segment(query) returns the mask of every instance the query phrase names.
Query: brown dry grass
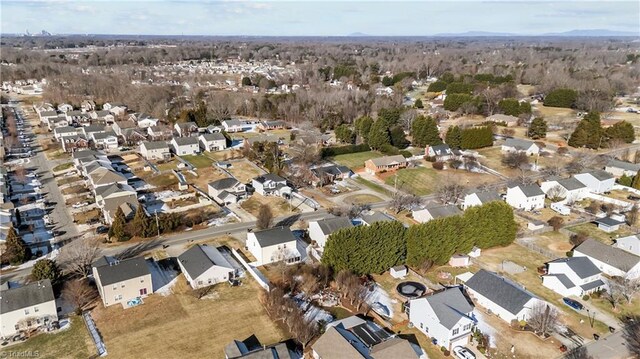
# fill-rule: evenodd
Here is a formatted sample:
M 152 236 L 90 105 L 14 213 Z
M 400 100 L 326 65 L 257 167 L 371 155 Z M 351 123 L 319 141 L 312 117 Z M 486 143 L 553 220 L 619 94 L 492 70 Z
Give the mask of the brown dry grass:
M 241 183 L 247 183 L 264 172 L 265 171 L 260 171 L 252 164 L 247 161 L 249 160 L 241 160 L 232 162 L 232 167 L 227 170 Z
M 292 211 L 289 210 L 289 203 L 284 199 L 280 197 L 274 196 L 263 196 L 255 192 L 250 198 L 245 201 L 241 203 L 241 207 L 253 215 L 257 216 L 260 208 L 263 204 L 268 206 L 271 210 L 274 218 L 295 213 L 296 213 L 296 210 Z
M 234 339 L 243 340 L 255 334 L 262 343 L 269 344 L 280 341 L 286 337 L 269 318 L 258 298 L 261 290 L 253 280 L 245 279 L 241 287 L 231 287 L 225 283 L 216 285 L 212 291 L 218 295 L 215 299 L 196 299 L 191 293 L 182 275 L 173 290 L 178 293 L 165 297 L 156 295 L 146 298 L 144 305 L 124 310 L 121 306 L 99 307 L 92 313 L 110 355 L 117 358 L 135 358 L 182 357 L 187 353 L 194 356 L 219 358 L 224 356 L 223 348 Z
M 181 172 L 185 175 L 185 177 L 188 183 L 196 186 L 202 190 L 207 192 L 207 187 L 208 183 L 224 178 L 228 177 L 226 174 L 216 168 L 209 166 L 210 167 L 200 168 L 195 172 L 199 175 L 197 177 L 186 171 Z

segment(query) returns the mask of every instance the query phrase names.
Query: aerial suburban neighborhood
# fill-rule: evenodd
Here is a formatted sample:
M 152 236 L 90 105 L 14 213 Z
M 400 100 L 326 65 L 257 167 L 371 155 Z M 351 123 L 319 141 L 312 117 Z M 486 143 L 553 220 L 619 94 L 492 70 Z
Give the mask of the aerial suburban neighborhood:
M 237 37 L 152 35 L 128 27 L 134 35 L 53 35 L 48 32 L 5 34 L 1 43 L 0 192 L 0 357 L 113 358 L 197 357 L 287 359 L 522 358 L 621 359 L 640 356 L 640 33 L 541 33 L 537 36 L 444 33 L 428 37 L 378 37 L 358 33 L 341 37 Z M 259 3 L 230 2 L 221 7 L 240 6 L 233 14 L 253 17 Z M 4 35 L 10 11 L 26 6 L 15 3 L 2 13 Z M 185 14 L 194 7 L 213 4 L 185 1 Z M 635 9 L 618 4 L 611 7 L 621 14 Z M 264 7 L 274 12 L 285 4 L 275 1 Z M 91 12 L 108 9 L 99 1 Z M 112 5 L 124 9 L 133 6 L 125 2 Z M 161 10 L 159 3 L 150 2 L 149 9 Z

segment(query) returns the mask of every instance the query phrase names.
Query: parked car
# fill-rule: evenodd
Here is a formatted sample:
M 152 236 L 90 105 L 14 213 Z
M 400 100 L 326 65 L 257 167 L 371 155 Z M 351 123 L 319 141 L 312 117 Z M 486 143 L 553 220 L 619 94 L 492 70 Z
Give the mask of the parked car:
M 563 297 L 563 302 L 568 306 L 576 310 L 580 310 L 584 309 L 584 306 L 579 302 L 575 300 L 565 297 L 564 299 Z
M 457 358 L 462 359 L 474 359 L 476 358 L 475 354 L 468 349 L 468 348 L 460 346 L 457 346 L 453 348 L 453 352 Z
M 109 227 L 107 226 L 100 226 L 96 228 L 96 234 L 103 234 L 108 233 L 109 229 Z

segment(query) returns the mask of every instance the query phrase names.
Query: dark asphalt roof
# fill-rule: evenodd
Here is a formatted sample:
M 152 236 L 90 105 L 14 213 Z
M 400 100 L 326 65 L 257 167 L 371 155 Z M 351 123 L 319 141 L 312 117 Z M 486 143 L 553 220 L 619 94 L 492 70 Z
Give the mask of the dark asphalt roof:
M 548 263 L 566 263 L 568 267 L 576 273 L 582 279 L 590 277 L 598 274 L 602 272 L 595 266 L 591 260 L 586 257 L 572 257 L 568 258 L 561 258 L 554 260 Z
M 483 191 L 481 192 L 475 192 L 476 195 L 483 204 L 494 201 L 500 201 L 502 200 L 499 194 L 495 191 Z
M 264 183 L 268 181 L 279 182 L 287 182 L 285 181 L 287 180 L 282 177 L 275 174 L 270 173 L 260 176 L 256 177 L 255 180 L 260 183 Z
M 390 217 L 385 214 L 378 211 L 374 211 L 373 213 L 369 214 L 364 214 L 359 217 L 366 223 L 370 225 L 376 222 L 384 222 L 395 221 L 394 219 Z
M 462 213 L 455 205 L 442 205 L 438 206 L 429 207 L 425 208 L 431 215 L 435 219 L 448 217 L 458 215 Z
M 430 305 L 434 311 L 440 323 L 447 328 L 451 329 L 458 323 L 461 318 L 466 316 L 466 313 L 473 312 L 473 306 L 468 301 L 459 288 L 455 287 L 456 288 L 450 288 L 440 292 L 424 298 Z
M 190 248 L 179 256 L 178 255 L 178 260 L 180 263 L 188 273 L 190 277 L 194 279 L 198 277 L 213 266 L 219 266 L 228 268 L 233 271 L 233 268 L 217 249 L 217 248 L 205 245 L 195 245 Z
M 628 170 L 636 172 L 640 169 L 640 164 L 636 164 L 622 161 L 614 159 L 611 159 L 606 165 L 606 167 L 610 167 L 619 168 L 624 170 Z
M 526 197 L 544 196 L 544 193 L 538 185 L 519 185 L 520 190 L 524 193 Z
M 576 178 L 571 177 L 569 178 L 557 180 L 558 184 L 565 188 L 566 190 L 570 191 L 579 189 L 587 187 L 583 184 L 583 183 L 576 179 Z
M 168 144 L 166 142 L 162 141 L 152 141 L 148 142 L 143 142 L 144 147 L 148 150 L 168 148 Z
M 624 223 L 624 221 L 620 221 L 612 218 L 610 217 L 605 217 L 601 218 L 598 218 L 593 221 L 599 224 L 602 224 L 606 226 L 614 226 L 619 225 Z
M 600 261 L 625 272 L 630 270 L 640 262 L 640 257 L 615 247 L 603 243 L 597 240 L 589 238 L 573 250 L 577 252 L 581 253 L 589 257 Z
M 604 286 L 604 282 L 601 280 L 597 280 L 580 286 L 584 291 L 588 291 L 595 288 L 602 286 Z
M 223 190 L 228 189 L 233 187 L 240 182 L 235 179 L 236 178 L 224 178 L 219 180 L 218 180 L 208 183 L 210 184 L 208 185 L 217 190 Z
M 215 141 L 226 140 L 226 137 L 221 133 L 207 133 L 202 135 L 201 136 L 207 141 Z
M 431 148 L 437 156 L 448 155 L 451 151 L 449 145 L 445 144 L 441 144 L 439 145 L 431 146 Z
M 10 289 L 0 291 L 0 313 L 7 313 L 24 308 L 44 303 L 55 300 L 51 283 L 49 279 L 45 279 L 37 282 L 31 283 L 21 287 Z
M 106 286 L 112 284 L 117 283 L 146 275 L 150 275 L 150 271 L 144 258 L 139 257 L 118 261 L 108 258 L 103 257 L 104 261 L 100 260 L 94 263 L 94 267 L 96 267 L 102 286 Z M 97 266 L 98 263 L 103 265 Z M 106 263 L 112 263 L 110 264 L 104 264 Z
M 600 181 L 603 181 L 614 178 L 614 176 L 603 170 L 593 170 L 586 173 L 593 175 L 592 176 L 594 177 Z
M 175 142 L 178 146 L 193 145 L 199 144 L 198 143 L 198 139 L 195 137 L 177 137 L 173 139 L 175 140 Z
M 563 284 L 565 288 L 569 289 L 575 287 L 575 284 L 564 274 L 548 274 L 547 277 L 555 277 Z
M 468 280 L 465 284 L 469 288 L 485 297 L 497 305 L 503 308 L 513 314 L 519 313 L 530 299 L 535 297 L 533 295 L 519 286 L 509 280 L 494 273 L 481 269 Z
M 352 221 L 347 218 L 343 217 L 336 217 L 334 218 L 329 218 L 317 221 L 317 222 L 324 235 L 329 235 L 343 228 L 353 227 Z
M 280 226 L 282 227 L 277 227 L 260 231 L 253 232 L 255 235 L 258 242 L 262 248 L 289 242 L 296 240 L 291 231 L 288 227 Z
M 519 139 L 514 138 L 510 138 L 505 141 L 504 145 L 508 147 L 512 147 L 521 150 L 525 151 L 529 149 L 534 143 L 535 142 Z

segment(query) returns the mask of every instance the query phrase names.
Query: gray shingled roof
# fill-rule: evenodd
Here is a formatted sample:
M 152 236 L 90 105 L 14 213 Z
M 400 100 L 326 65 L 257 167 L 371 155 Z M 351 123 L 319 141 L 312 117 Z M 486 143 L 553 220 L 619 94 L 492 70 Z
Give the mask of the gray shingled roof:
M 193 145 L 197 145 L 198 143 L 198 139 L 195 137 L 177 137 L 173 139 L 175 140 L 175 141 L 178 146 Z
M 213 266 L 219 266 L 228 268 L 232 271 L 234 269 L 229 263 L 215 247 L 204 245 L 194 245 L 182 254 L 178 256 L 178 260 L 188 273 L 190 277 L 194 279 L 198 277 Z
M 618 168 L 631 171 L 636 172 L 640 169 L 640 164 L 636 164 L 622 161 L 614 159 L 611 159 L 606 165 L 606 167 L 611 167 Z
M 526 140 L 518 139 L 514 138 L 510 138 L 505 141 L 504 145 L 508 147 L 512 147 L 518 150 L 526 151 L 527 150 L 534 144 L 534 142 Z
M 535 297 L 530 293 L 509 280 L 494 273 L 481 269 L 468 280 L 465 285 L 474 291 L 485 297 L 502 308 L 513 314 L 519 313 L 530 299 Z
M 441 144 L 439 145 L 431 146 L 431 148 L 437 156 L 439 156 L 448 155 L 451 151 L 449 145 L 445 144 Z
M 625 223 L 624 221 L 620 221 L 612 218 L 610 217 L 604 217 L 602 218 L 598 218 L 594 220 L 595 223 L 602 224 L 606 226 L 614 226 L 619 225 Z
M 548 274 L 547 277 L 555 277 L 563 284 L 565 288 L 569 289 L 575 287 L 575 284 L 564 274 Z
M 429 207 L 425 208 L 431 215 L 435 219 L 448 217 L 458 215 L 462 213 L 455 205 L 442 205 L 438 206 Z
M 605 284 L 602 280 L 598 279 L 598 280 L 588 283 L 585 284 L 580 286 L 584 291 L 588 291 L 595 288 L 600 287 L 605 285 Z
M 480 192 L 475 192 L 476 195 L 483 204 L 485 204 L 494 201 L 501 201 L 502 199 L 499 194 L 495 191 L 484 191 Z
M 226 142 L 226 137 L 221 133 L 207 133 L 202 135 L 201 135 L 204 139 L 206 141 L 216 141 L 225 140 Z
M 275 174 L 270 173 L 259 176 L 255 178 L 255 180 L 260 183 L 264 183 L 268 181 L 279 182 L 287 182 L 285 181 L 287 180 L 282 177 Z
M 576 190 L 579 189 L 587 187 L 581 182 L 575 178 L 571 177 L 569 178 L 557 180 L 558 184 L 563 187 L 568 191 Z
M 98 276 L 99 276 L 101 285 L 105 286 L 135 278 L 147 275 L 150 275 L 150 271 L 144 258 L 140 257 L 133 258 L 119 261 L 117 261 L 107 258 L 102 258 L 94 263 L 93 266 L 96 267 Z
M 576 273 L 582 279 L 590 277 L 598 274 L 602 272 L 595 266 L 591 260 L 586 257 L 572 257 L 568 258 L 561 258 L 554 260 L 548 263 L 566 263 L 568 267 Z
M 531 185 L 521 185 L 517 186 L 525 195 L 527 197 L 544 196 L 544 193 L 538 185 L 533 184 Z
M 162 141 L 152 141 L 148 142 L 143 142 L 144 147 L 148 150 L 163 149 L 165 148 L 168 149 L 168 145 L 166 142 Z
M 296 240 L 291 231 L 288 227 L 281 226 L 273 228 L 254 232 L 255 235 L 258 242 L 262 248 L 289 242 Z
M 603 170 L 591 170 L 593 171 L 585 172 L 590 174 L 594 177 L 600 181 L 603 181 L 614 178 L 614 176 Z
M 375 211 L 370 214 L 364 214 L 359 217 L 366 223 L 370 225 L 376 222 L 387 222 L 394 221 L 394 219 L 390 217 L 385 214 L 378 211 Z
M 637 265 L 640 261 L 640 257 L 623 250 L 590 238 L 585 241 L 574 249 L 574 253 L 579 252 L 591 258 L 598 260 L 622 271 L 628 271 Z
M 318 224 L 324 235 L 329 235 L 343 228 L 348 228 L 353 226 L 352 222 L 347 218 L 341 217 L 337 217 L 333 218 L 329 218 L 317 221 Z
M 407 161 L 405 157 L 401 155 L 395 155 L 393 156 L 387 156 L 376 158 L 371 159 L 372 163 L 377 167 L 382 166 L 387 166 L 396 163 L 403 164 L 401 163 L 406 163 Z
M 33 306 L 55 300 L 51 283 L 49 279 L 45 279 L 40 281 L 28 284 L 24 286 L 0 291 L 0 313 L 7 313 L 24 308 Z
M 450 288 L 440 292 L 424 298 L 430 305 L 434 311 L 440 323 L 447 328 L 451 329 L 458 323 L 460 319 L 466 316 L 466 313 L 472 312 L 473 306 L 468 301 L 459 288 L 455 287 L 456 288 Z
M 217 190 L 221 190 L 228 189 L 233 187 L 239 183 L 235 178 L 224 178 L 219 180 L 218 180 L 208 183 L 210 184 L 208 185 Z

